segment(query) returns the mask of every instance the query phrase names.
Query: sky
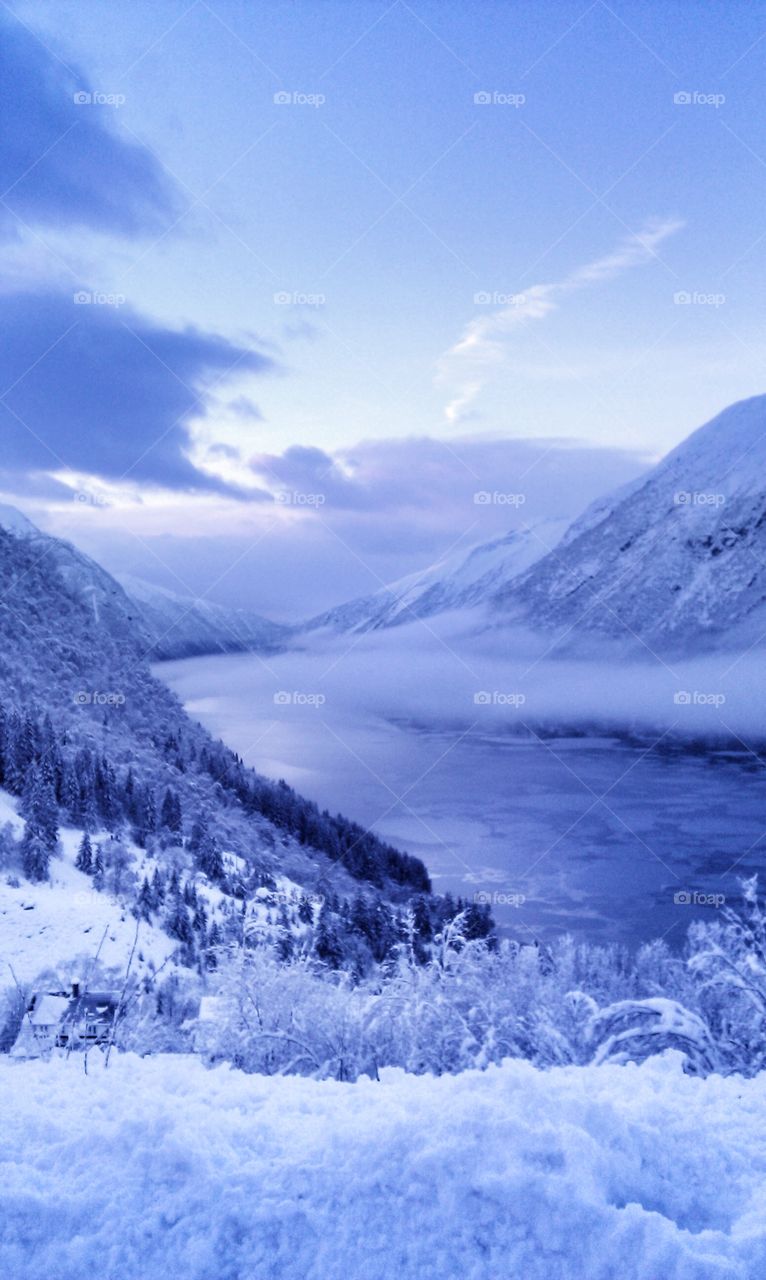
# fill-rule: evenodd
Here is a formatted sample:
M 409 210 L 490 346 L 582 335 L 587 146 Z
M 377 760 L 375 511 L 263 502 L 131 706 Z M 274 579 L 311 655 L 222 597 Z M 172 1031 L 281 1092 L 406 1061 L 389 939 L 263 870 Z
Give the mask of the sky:
M 629 480 L 730 402 L 763 392 L 766 326 L 756 282 L 764 273 L 766 3 L 467 3 L 198 0 L 19 0 L 1 4 L 0 284 L 0 491 L 44 527 L 70 538 L 116 572 L 131 572 L 177 591 L 288 618 L 301 618 L 519 524 L 577 513 L 599 493 Z

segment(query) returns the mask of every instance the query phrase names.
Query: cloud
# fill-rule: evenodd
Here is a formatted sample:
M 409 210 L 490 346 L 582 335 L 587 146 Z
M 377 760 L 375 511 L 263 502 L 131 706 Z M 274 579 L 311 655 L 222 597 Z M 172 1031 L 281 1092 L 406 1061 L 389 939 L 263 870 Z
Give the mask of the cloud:
M 231 413 L 242 419 L 243 418 L 252 421 L 264 421 L 263 414 L 258 406 L 245 395 L 240 395 L 231 401 L 226 405 L 226 409 Z
M 305 616 L 426 567 L 454 549 L 462 550 L 528 524 L 550 519 L 575 518 L 594 498 L 635 478 L 649 460 L 627 450 L 603 449 L 571 441 L 461 438 L 447 440 L 418 437 L 367 441 L 332 454 L 315 447 L 294 446 L 279 454 L 261 454 L 250 460 L 253 474 L 276 495 L 290 495 L 286 503 L 275 501 L 267 555 L 247 568 L 246 580 L 226 579 L 226 590 L 255 609 L 288 617 Z M 320 495 L 321 503 L 300 500 L 307 495 Z M 259 518 L 266 519 L 270 509 L 264 507 Z M 488 493 L 491 501 L 475 500 Z
M 329 723 L 353 746 L 361 768 L 380 767 L 380 734 L 376 721 L 405 721 L 451 729 L 524 733 L 526 725 L 542 728 L 594 725 L 652 733 L 707 734 L 730 741 L 732 730 L 760 736 L 766 711 L 761 654 L 749 654 L 724 681 L 721 673 L 730 660 L 721 654 L 685 659 L 671 669 L 619 646 L 602 643 L 579 655 L 565 650 L 546 657 L 551 638 L 502 626 L 487 628 L 471 611 L 430 619 L 427 627 L 416 621 L 398 628 L 339 639 L 336 634 L 304 637 L 301 648 L 271 657 L 266 665 L 243 657 L 216 665 L 215 696 L 205 700 L 206 714 L 214 718 L 213 728 L 246 750 L 252 744 L 253 709 L 272 703 L 278 689 L 304 689 L 324 692 Z M 304 716 L 306 733 L 301 738 L 301 766 L 322 771 L 330 747 L 326 732 L 314 737 Z M 680 709 L 673 698 L 678 689 L 726 689 L 725 716 L 712 704 Z M 474 696 L 480 690 L 521 693 L 525 700 L 521 706 L 501 700 L 477 703 Z M 403 734 L 398 734 L 397 750 L 413 749 Z M 215 719 L 225 709 L 227 723 Z
M 197 468 L 190 459 L 190 424 L 204 416 L 216 385 L 230 374 L 266 372 L 275 366 L 270 357 L 217 336 L 192 329 L 174 330 L 148 320 L 127 307 L 74 302 L 74 294 L 21 294 L 0 296 L 0 323 L 4 336 L 0 349 L 0 430 L 4 468 L 20 472 L 75 472 L 128 483 L 146 483 L 179 490 L 215 490 L 233 492 L 233 488 Z
M 172 216 L 176 201 L 175 191 L 163 169 L 147 149 L 121 138 L 116 122 L 120 107 L 92 100 L 100 95 L 114 96 L 118 86 L 93 86 L 86 76 L 57 58 L 3 7 L 0 11 L 0 110 L 3 122 L 0 140 L 0 235 L 18 237 L 26 224 L 55 226 L 66 225 L 134 236 L 164 227 Z M 78 93 L 92 101 L 77 103 Z
M 446 526 L 453 524 L 456 514 L 475 516 L 474 493 L 488 487 L 506 491 L 525 491 L 527 502 L 535 506 L 539 497 L 547 511 L 551 484 L 558 488 L 555 476 L 570 469 L 584 484 L 573 500 L 578 507 L 609 485 L 611 475 L 615 484 L 622 483 L 621 471 L 641 466 L 636 455 L 627 451 L 595 448 L 575 441 L 463 437 L 446 441 L 435 437 L 406 437 L 365 441 L 331 454 L 317 447 L 294 445 L 279 454 L 259 454 L 249 460 L 253 473 L 277 493 L 282 489 L 322 493 L 325 511 L 356 512 L 365 515 L 405 516 L 411 522 L 443 512 Z M 563 513 L 573 508 L 572 484 L 562 485 L 557 500 Z M 507 508 L 501 518 L 506 528 L 510 517 Z
M 21 494 L 58 496 L 61 479 L 72 482 L 87 477 L 134 489 L 143 484 L 183 491 L 211 491 L 258 498 L 258 491 L 237 486 L 238 456 L 209 435 L 227 412 L 215 390 L 230 374 L 260 373 L 276 367 L 274 358 L 258 350 L 260 341 L 236 342 L 194 329 L 176 330 L 138 314 L 117 294 L 65 291 L 62 276 L 29 229 L 51 226 L 58 232 L 93 231 L 135 239 L 173 223 L 178 192 L 149 149 L 124 139 L 119 130 L 120 85 L 95 84 L 0 6 L 0 101 L 4 123 L 0 139 L 0 240 L 4 239 L 5 280 L 0 289 L 0 321 L 4 336 L 0 352 L 0 428 L 4 485 Z M 231 406 L 237 415 L 257 422 L 260 411 L 242 396 Z
M 452 396 L 445 409 L 445 417 L 450 426 L 465 420 L 471 407 L 491 376 L 492 369 L 503 363 L 511 337 L 531 321 L 542 320 L 558 308 L 561 299 L 567 295 L 612 279 L 633 267 L 649 261 L 656 256 L 656 247 L 684 225 L 678 219 L 651 222 L 640 232 L 622 241 L 612 252 L 573 271 L 559 281 L 537 284 L 512 297 L 506 305 L 476 317 L 467 325 L 460 338 L 441 358 L 437 367 L 437 384 L 451 388 Z

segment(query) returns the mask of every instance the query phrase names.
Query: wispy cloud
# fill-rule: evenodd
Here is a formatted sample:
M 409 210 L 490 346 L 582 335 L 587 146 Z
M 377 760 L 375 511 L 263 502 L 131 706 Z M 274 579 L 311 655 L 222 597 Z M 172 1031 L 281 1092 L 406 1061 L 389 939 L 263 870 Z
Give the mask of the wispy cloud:
M 610 280 L 633 267 L 657 258 L 657 247 L 684 225 L 678 218 L 650 222 L 638 233 L 622 240 L 611 252 L 576 269 L 558 281 L 536 284 L 516 295 L 506 304 L 478 316 L 467 325 L 458 341 L 440 359 L 437 368 L 437 385 L 449 389 L 450 398 L 445 408 L 445 419 L 451 426 L 462 421 L 496 368 L 505 360 L 512 336 L 532 321 L 542 320 L 558 308 L 564 296 Z

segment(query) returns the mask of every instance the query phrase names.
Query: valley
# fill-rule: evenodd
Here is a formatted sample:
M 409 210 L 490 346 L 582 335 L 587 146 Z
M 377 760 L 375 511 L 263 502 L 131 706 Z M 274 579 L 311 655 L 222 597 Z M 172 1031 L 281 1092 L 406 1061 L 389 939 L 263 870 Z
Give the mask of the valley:
M 737 741 L 726 750 L 692 750 L 668 734 L 669 711 L 684 712 L 666 696 L 666 726 L 644 731 L 640 743 L 613 736 L 577 736 L 563 725 L 557 737 L 524 735 L 519 725 L 528 707 L 482 724 L 479 708 L 448 726 L 427 709 L 416 720 L 403 699 L 397 707 L 392 690 L 386 703 L 363 692 L 368 668 L 358 650 L 347 657 L 335 681 L 326 676 L 324 703 L 276 703 L 273 684 L 319 687 L 317 658 L 309 668 L 306 655 L 284 654 L 265 665 L 257 656 L 212 657 L 159 665 L 157 672 L 182 698 L 189 712 L 262 774 L 283 778 L 323 807 L 350 813 L 380 836 L 425 861 L 436 890 L 488 902 L 503 933 L 522 942 L 570 932 L 582 939 L 638 944 L 659 936 L 679 948 L 692 918 L 714 919 L 716 908 L 739 897 L 739 877 L 763 868 L 766 768 L 757 753 Z M 432 666 L 434 702 L 442 688 Z M 444 715 L 455 708 L 455 698 L 442 701 Z M 341 683 L 356 705 L 339 699 Z

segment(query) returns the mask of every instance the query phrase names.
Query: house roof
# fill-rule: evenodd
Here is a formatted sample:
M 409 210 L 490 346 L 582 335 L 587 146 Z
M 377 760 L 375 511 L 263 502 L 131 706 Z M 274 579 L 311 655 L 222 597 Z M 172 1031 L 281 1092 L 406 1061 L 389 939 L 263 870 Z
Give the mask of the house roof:
M 34 1002 L 34 1007 L 29 1014 L 29 1020 L 33 1026 L 41 1026 L 58 1025 L 68 1008 L 70 1000 L 67 996 L 45 993 L 36 995 Z
M 199 1014 L 198 1019 L 201 1022 L 213 1022 L 220 1018 L 225 1003 L 221 997 L 217 996 L 206 996 L 201 997 Z
M 94 1020 L 110 1020 L 114 1018 L 119 1004 L 119 996 L 113 992 L 106 992 L 88 991 L 70 999 L 68 1005 L 65 1016 L 65 1021 L 76 1021 L 82 1018 L 90 1018 Z

